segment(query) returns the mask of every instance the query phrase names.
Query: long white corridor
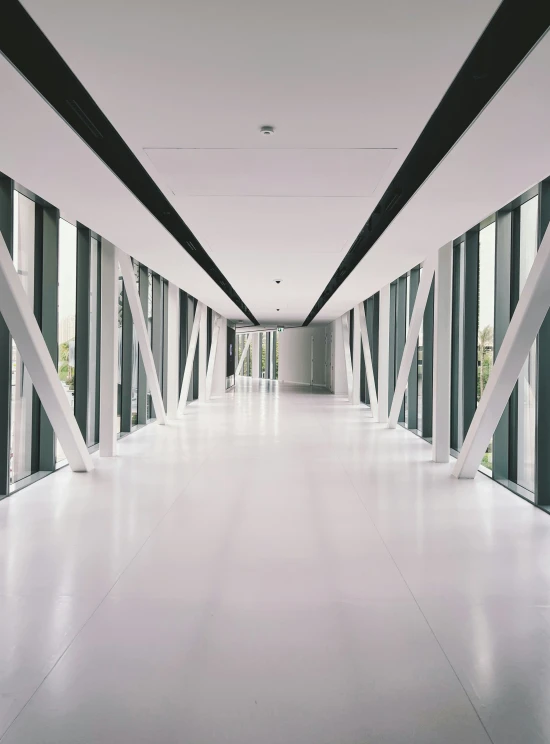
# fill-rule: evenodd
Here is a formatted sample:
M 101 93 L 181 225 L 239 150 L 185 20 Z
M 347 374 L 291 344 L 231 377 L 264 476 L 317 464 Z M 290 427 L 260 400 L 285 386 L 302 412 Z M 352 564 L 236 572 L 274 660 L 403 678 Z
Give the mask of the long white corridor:
M 550 741 L 550 517 L 481 475 L 472 483 L 449 478 L 450 466 L 430 463 L 431 447 L 410 433 L 371 423 L 365 407 L 352 407 L 344 399 L 298 386 L 245 380 L 232 395 L 187 408 L 183 420 L 146 428 L 121 441 L 119 458 L 98 460 L 94 472 L 83 476 L 64 469 L 0 503 L 0 727 L 2 744 L 405 744 L 537 744 Z

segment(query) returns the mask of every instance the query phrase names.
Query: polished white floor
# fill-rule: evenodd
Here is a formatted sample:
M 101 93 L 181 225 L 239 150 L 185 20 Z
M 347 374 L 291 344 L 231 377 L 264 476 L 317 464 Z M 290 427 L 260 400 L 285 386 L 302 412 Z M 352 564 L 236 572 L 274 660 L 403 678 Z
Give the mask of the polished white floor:
M 73 474 L 66 468 L 0 504 L 0 732 L 3 744 L 487 744 L 547 744 L 550 740 L 550 517 L 479 474 L 474 483 L 452 480 L 449 466 L 431 464 L 429 445 L 400 428 L 393 432 L 371 422 L 365 408 L 351 407 L 345 400 L 307 388 L 241 380 L 237 392 L 203 406 L 190 405 L 183 419 L 166 427 L 150 426 L 121 441 L 119 458 L 99 461 L 93 474 Z

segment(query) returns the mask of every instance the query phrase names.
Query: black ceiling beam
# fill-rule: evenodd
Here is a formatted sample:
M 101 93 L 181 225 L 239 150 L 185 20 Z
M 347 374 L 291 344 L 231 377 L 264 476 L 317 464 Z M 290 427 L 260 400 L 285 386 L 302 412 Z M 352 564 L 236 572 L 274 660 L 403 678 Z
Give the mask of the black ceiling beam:
M 83 140 L 144 206 L 168 231 L 235 304 L 254 324 L 259 324 L 256 319 L 134 154 L 62 58 L 18 0 L 3 0 L 0 10 L 0 51 L 5 57 Z
M 454 146 L 547 31 L 550 25 L 550 3 L 545 0 L 504 0 L 499 7 L 428 122 L 402 165 L 303 324 L 308 325 L 356 267 L 415 193 Z

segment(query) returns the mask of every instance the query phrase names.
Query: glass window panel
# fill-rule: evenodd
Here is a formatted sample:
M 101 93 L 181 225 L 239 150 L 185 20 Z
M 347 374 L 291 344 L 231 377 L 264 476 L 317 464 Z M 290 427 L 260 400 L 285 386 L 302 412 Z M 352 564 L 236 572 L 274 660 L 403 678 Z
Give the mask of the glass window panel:
M 477 401 L 479 402 L 487 383 L 493 364 L 494 301 L 495 265 L 495 253 L 496 223 L 493 222 L 479 232 L 479 279 L 478 302 L 478 333 L 477 376 Z M 492 470 L 492 439 L 482 460 L 482 465 Z
M 11 400 L 11 423 L 10 482 L 14 483 L 32 474 L 33 387 L 30 377 L 18 351 L 16 344 L 12 339 L 12 377 Z M 35 205 L 31 200 L 16 191 L 14 195 L 14 227 L 13 262 L 31 304 L 34 297 L 34 251 Z
M 76 306 L 76 262 L 77 230 L 75 226 L 60 218 L 59 223 L 58 292 L 58 375 L 70 405 L 74 410 L 75 332 Z M 66 459 L 61 447 L 57 440 L 56 453 L 56 462 Z
M 518 379 L 518 445 L 517 484 L 533 492 L 535 487 L 535 427 L 536 361 L 536 342 L 531 348 L 529 355 Z M 519 290 L 521 294 L 537 252 L 538 198 L 534 197 L 520 207 L 520 265 Z

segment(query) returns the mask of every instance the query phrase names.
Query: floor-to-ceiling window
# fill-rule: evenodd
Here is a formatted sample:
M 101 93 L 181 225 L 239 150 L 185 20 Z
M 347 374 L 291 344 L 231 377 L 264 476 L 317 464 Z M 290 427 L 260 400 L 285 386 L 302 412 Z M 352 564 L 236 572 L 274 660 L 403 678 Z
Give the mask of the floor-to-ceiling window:
M 495 309 L 495 261 L 496 239 L 496 224 L 494 221 L 479 231 L 479 268 L 478 291 L 478 338 L 477 361 L 477 403 L 480 399 L 487 384 L 493 364 Z M 492 470 L 492 440 L 484 456 L 482 464 Z

